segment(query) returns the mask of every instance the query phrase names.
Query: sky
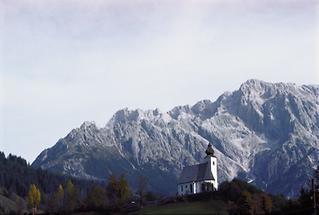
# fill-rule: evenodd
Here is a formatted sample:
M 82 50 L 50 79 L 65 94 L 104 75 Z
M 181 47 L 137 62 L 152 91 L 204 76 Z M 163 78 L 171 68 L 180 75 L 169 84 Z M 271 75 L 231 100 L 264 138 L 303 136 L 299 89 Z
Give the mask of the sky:
M 253 78 L 271 82 L 292 82 L 298 84 L 319 84 L 319 6 L 317 0 L 131 0 L 45 0 L 0 0 L 0 151 L 14 154 L 24 157 L 31 163 L 42 150 L 52 146 L 74 128 L 78 127 L 85 121 L 95 121 L 98 126 L 103 127 L 117 110 L 127 107 L 131 109 L 151 109 L 158 108 L 163 111 L 167 111 L 178 105 L 193 104 L 202 99 L 214 100 L 223 92 L 236 90 L 244 81 Z

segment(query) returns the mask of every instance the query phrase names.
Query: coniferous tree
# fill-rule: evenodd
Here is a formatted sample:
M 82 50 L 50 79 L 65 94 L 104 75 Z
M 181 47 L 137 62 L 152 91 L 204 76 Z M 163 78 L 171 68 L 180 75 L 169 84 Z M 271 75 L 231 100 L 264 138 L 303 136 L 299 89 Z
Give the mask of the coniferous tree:
M 252 195 L 247 191 L 243 191 L 241 195 L 241 196 L 238 201 L 239 209 L 240 214 L 246 214 L 248 215 L 253 214 L 252 201 Z
M 22 198 L 17 196 L 15 200 L 16 205 L 17 207 L 17 211 L 16 211 L 18 215 L 19 215 L 23 214 L 23 210 L 25 209 L 24 203 Z
M 108 197 L 112 204 L 113 203 L 117 202 L 117 189 L 118 183 L 115 175 L 110 175 L 108 179 L 108 182 L 106 188 L 106 192 Z
M 107 201 L 106 194 L 105 190 L 100 186 L 98 185 L 93 185 L 90 190 L 87 196 L 87 202 L 89 206 L 89 207 L 98 208 L 103 208 L 106 204 Z
M 147 184 L 146 179 L 144 176 L 139 176 L 137 179 L 137 194 L 139 195 L 140 199 L 140 207 L 143 207 L 144 202 L 147 191 L 146 188 Z
M 52 214 L 58 211 L 58 206 L 56 205 L 58 205 L 55 193 L 51 193 L 47 198 L 46 205 L 46 209 L 48 213 Z
M 311 207 L 313 203 L 311 193 L 310 191 L 312 190 L 308 190 L 302 187 L 300 191 L 300 192 L 298 200 L 301 206 L 304 207 Z

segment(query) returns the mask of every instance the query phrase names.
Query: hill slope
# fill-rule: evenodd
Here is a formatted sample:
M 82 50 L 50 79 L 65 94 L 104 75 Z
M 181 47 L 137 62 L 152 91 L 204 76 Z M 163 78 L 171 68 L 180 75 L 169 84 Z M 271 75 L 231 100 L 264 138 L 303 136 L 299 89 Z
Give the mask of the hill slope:
M 110 174 L 126 174 L 130 183 L 134 184 L 136 176 L 142 174 L 148 178 L 150 189 L 163 192 L 176 192 L 176 180 L 182 168 L 186 165 L 197 163 L 203 158 L 208 142 L 212 143 L 219 162 L 218 167 L 219 182 L 230 179 L 236 176 L 249 180 L 261 188 L 273 193 L 283 193 L 291 196 L 296 195 L 300 188 L 304 184 L 311 174 L 319 155 L 319 86 L 297 86 L 293 84 L 278 83 L 274 84 L 256 80 L 249 80 L 240 86 L 238 90 L 231 93 L 224 93 L 214 102 L 207 100 L 200 101 L 193 106 L 179 106 L 166 113 L 161 112 L 157 109 L 148 111 L 123 109 L 117 112 L 103 128 L 99 128 L 93 123 L 85 122 L 78 128 L 74 129 L 65 137 L 59 140 L 52 148 L 44 150 L 37 158 L 32 165 L 41 168 L 78 177 L 103 180 Z

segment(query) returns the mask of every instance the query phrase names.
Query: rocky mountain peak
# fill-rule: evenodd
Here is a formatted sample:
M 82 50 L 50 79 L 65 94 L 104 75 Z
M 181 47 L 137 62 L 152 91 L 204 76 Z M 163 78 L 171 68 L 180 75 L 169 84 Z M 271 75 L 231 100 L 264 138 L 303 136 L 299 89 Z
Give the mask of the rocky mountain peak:
M 96 129 L 97 127 L 94 121 L 85 121 L 81 124 L 80 129 L 83 130 Z
M 173 108 L 173 109 L 168 112 L 168 113 L 172 118 L 176 119 L 183 114 L 190 114 L 191 112 L 191 107 L 189 105 L 185 105 L 183 106 L 177 106 Z
M 150 188 L 155 191 L 175 193 L 176 185 L 176 179 L 184 166 L 198 163 L 203 159 L 208 143 L 212 143 L 218 162 L 218 171 L 219 181 L 228 180 L 237 177 L 251 181 L 261 188 L 274 193 L 283 193 L 294 197 L 299 191 L 301 186 L 308 180 L 315 162 L 319 157 L 319 86 L 272 83 L 251 79 L 241 85 L 237 91 L 221 95 L 215 102 L 208 100 L 202 100 L 193 105 L 178 106 L 167 112 L 162 112 L 157 109 L 144 111 L 139 109 L 131 110 L 127 108 L 117 111 L 104 128 L 98 129 L 94 123 L 86 122 L 77 129 L 73 129 L 66 137 L 59 140 L 56 145 L 40 154 L 33 166 L 79 177 L 103 180 L 111 174 L 119 174 L 126 173 L 132 187 L 136 177 L 141 174 L 148 178 Z
M 131 110 L 127 108 L 126 108 L 116 112 L 108 123 L 109 124 L 117 123 L 134 122 L 140 122 L 143 120 L 156 121 L 161 119 L 165 120 L 169 120 L 169 115 L 166 114 L 168 113 L 164 113 L 162 112 L 157 108 L 153 110 L 143 110 L 139 109 Z
M 250 79 L 244 83 L 240 86 L 239 91 L 246 97 L 252 100 L 255 98 L 258 99 L 269 99 L 278 94 L 280 95 L 297 94 L 301 89 L 301 87 L 293 83 L 284 83 L 280 82 L 278 83 L 271 83 L 254 79 Z

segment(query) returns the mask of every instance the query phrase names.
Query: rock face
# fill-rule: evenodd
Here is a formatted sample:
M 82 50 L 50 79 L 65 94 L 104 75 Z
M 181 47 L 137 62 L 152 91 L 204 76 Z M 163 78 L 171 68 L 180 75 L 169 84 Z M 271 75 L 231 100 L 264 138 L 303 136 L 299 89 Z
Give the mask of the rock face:
M 208 100 L 201 101 L 192 106 L 178 106 L 167 112 L 161 112 L 157 109 L 148 111 L 123 109 L 118 111 L 103 128 L 98 128 L 94 123 L 86 122 L 78 128 L 74 129 L 65 137 L 61 139 L 51 148 L 44 150 L 31 165 L 52 171 L 83 178 L 104 180 L 111 174 L 126 174 L 130 184 L 134 186 L 137 175 L 144 175 L 148 180 L 150 190 L 168 193 L 175 193 L 177 178 L 184 166 L 198 163 L 204 157 L 206 148 L 209 142 L 213 144 L 213 148 L 218 159 L 218 171 L 219 181 L 229 180 L 236 176 L 250 181 L 266 191 L 274 193 L 281 193 L 291 196 L 297 195 L 301 186 L 308 180 L 319 157 L 319 86 L 297 86 L 293 84 L 278 83 L 274 84 L 256 80 L 249 80 L 240 86 L 239 90 L 221 95 L 215 102 Z

